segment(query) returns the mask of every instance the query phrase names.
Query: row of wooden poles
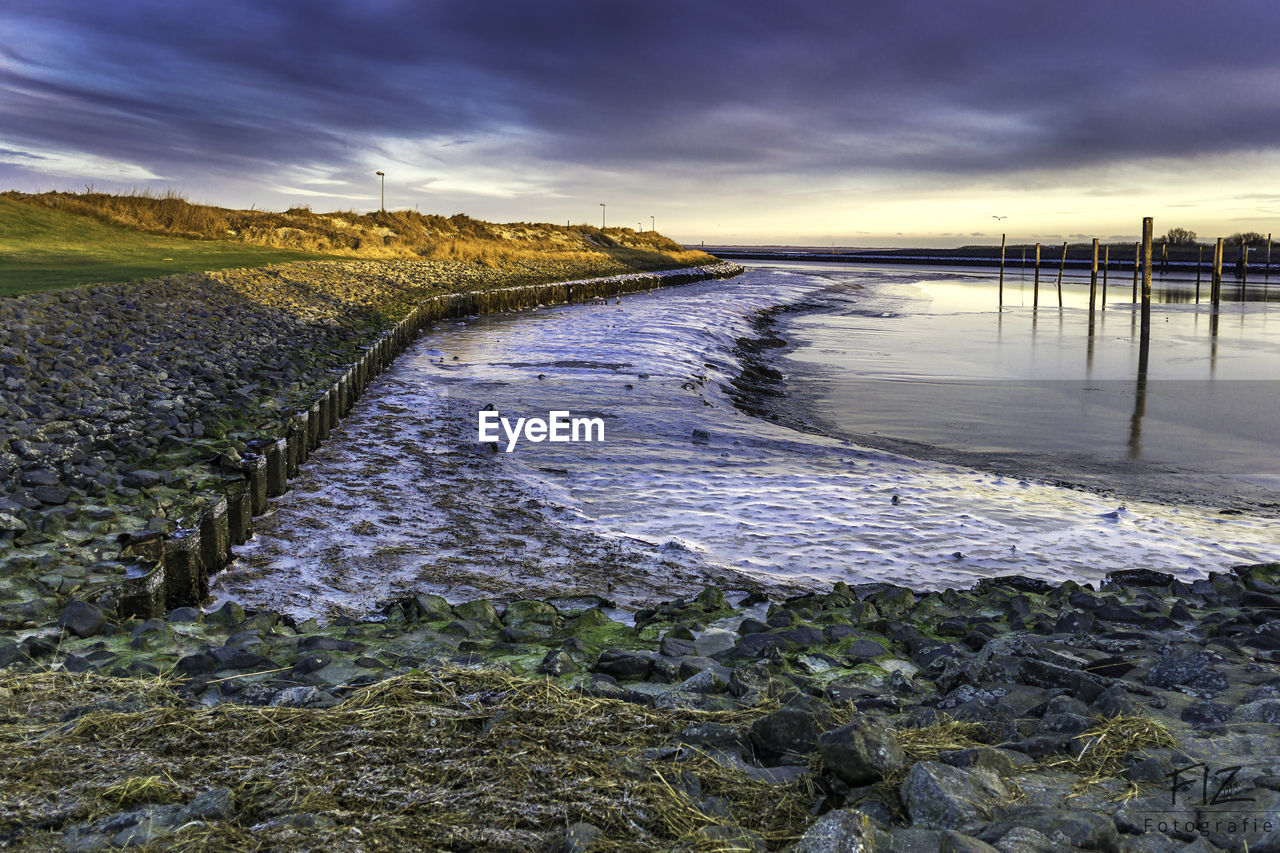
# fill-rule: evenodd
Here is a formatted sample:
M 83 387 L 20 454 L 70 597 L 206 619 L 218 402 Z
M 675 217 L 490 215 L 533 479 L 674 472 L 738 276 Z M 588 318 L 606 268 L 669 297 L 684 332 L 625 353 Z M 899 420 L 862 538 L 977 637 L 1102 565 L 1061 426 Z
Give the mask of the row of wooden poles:
M 1132 302 L 1138 302 L 1139 274 L 1143 269 L 1148 291 L 1153 247 L 1153 237 L 1149 230 L 1153 218 L 1144 218 L 1143 241 L 1134 244 L 1135 251 L 1133 269 Z M 1224 260 L 1224 238 L 1218 237 L 1213 250 L 1210 296 L 1212 304 L 1217 308 L 1221 300 L 1222 269 Z M 1098 295 L 1100 239 L 1093 237 L 1090 291 L 1090 311 L 1094 310 Z M 1110 245 L 1104 247 L 1101 284 L 1101 309 L 1105 310 L 1110 264 Z M 1036 242 L 1034 260 L 1034 285 L 1033 308 L 1038 308 L 1039 300 L 1041 256 L 1042 244 Z M 1061 259 L 1057 274 L 1056 287 L 1059 307 L 1063 307 L 1062 284 L 1067 258 L 1068 242 L 1063 242 Z M 1245 286 L 1247 280 L 1249 248 L 1242 238 L 1239 268 L 1241 288 Z M 999 306 L 1003 307 L 1003 288 L 1006 259 L 1006 235 L 1002 234 L 1000 259 Z M 1203 263 L 1203 246 L 1201 246 L 1196 266 L 1196 303 L 1200 300 Z M 1271 268 L 1271 234 L 1267 236 L 1265 270 L 1268 276 Z M 1162 270 L 1168 271 L 1168 244 L 1161 242 Z

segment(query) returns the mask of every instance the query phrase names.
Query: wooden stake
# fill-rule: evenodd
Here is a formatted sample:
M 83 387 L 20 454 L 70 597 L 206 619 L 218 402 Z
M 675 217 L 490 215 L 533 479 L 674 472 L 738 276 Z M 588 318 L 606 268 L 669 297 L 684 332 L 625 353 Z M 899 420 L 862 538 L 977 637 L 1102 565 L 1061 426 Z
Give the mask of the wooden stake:
M 1131 301 L 1136 304 L 1138 300 L 1138 292 L 1139 272 L 1141 263 L 1140 254 L 1141 243 L 1135 243 L 1135 257 L 1133 269 L 1133 284 Z
M 1068 243 L 1064 241 L 1060 266 L 1057 277 L 1057 291 L 1059 307 L 1063 307 L 1062 287 L 1061 287 L 1067 252 Z
M 1167 242 L 1163 241 L 1161 243 L 1161 270 L 1162 274 L 1167 273 L 1168 263 Z
M 1241 289 L 1242 297 L 1247 279 L 1248 253 L 1249 249 L 1245 240 L 1242 236 L 1241 243 L 1240 272 L 1241 282 Z
M 1092 245 L 1092 262 L 1090 286 L 1090 294 L 1089 309 L 1091 313 L 1095 310 L 1098 280 L 1099 242 L 1097 238 L 1093 238 Z
M 1109 266 L 1109 257 L 1110 249 L 1109 244 L 1105 247 L 1105 253 L 1103 271 L 1103 278 L 1101 304 L 1101 310 L 1105 311 L 1107 300 L 1107 290 Z
M 1006 245 L 1006 234 L 1002 234 L 999 280 L 999 307 L 1002 308 L 1003 304 L 1003 284 L 1005 263 Z
M 1034 272 L 1034 287 L 1033 308 L 1038 308 L 1039 294 L 1039 277 L 1041 248 L 1041 244 L 1037 243 L 1035 247 Z
M 1195 300 L 1198 305 L 1200 298 L 1201 272 L 1203 257 L 1203 245 L 1198 245 L 1198 256 L 1196 270 L 1197 274 L 1196 283 L 1196 295 Z
M 1223 260 L 1224 246 L 1224 240 L 1220 236 L 1216 241 L 1213 260 L 1213 268 L 1211 282 L 1211 301 L 1215 309 L 1220 305 L 1221 291 L 1221 276 Z
M 1143 264 L 1141 330 L 1140 336 L 1144 345 L 1149 340 L 1150 332 L 1150 315 L 1151 301 L 1153 220 L 1150 216 L 1143 219 Z

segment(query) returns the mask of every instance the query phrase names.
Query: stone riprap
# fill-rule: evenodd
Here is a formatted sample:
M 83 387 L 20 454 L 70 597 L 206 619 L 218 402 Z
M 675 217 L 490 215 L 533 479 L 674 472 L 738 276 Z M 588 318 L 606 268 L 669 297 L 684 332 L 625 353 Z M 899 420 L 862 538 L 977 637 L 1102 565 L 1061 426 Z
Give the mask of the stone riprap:
M 225 563 L 230 547 L 251 535 L 253 516 L 261 513 L 364 388 L 426 324 L 440 318 L 581 300 L 740 272 L 731 264 L 651 272 L 622 272 L 615 262 L 553 261 L 492 269 L 474 264 L 403 261 L 327 261 L 113 284 L 27 295 L 0 301 L 0 363 L 4 386 L 0 410 L 0 630 L 33 630 L 52 619 L 71 597 L 104 604 L 107 610 L 146 616 L 202 601 L 209 574 Z
M 398 679 L 451 679 L 450 671 L 503 671 L 516 681 L 486 693 L 455 689 L 443 702 L 482 733 L 520 715 L 518 680 L 548 680 L 576 696 L 642 707 L 671 730 L 634 754 L 617 746 L 618 783 L 659 778 L 679 787 L 698 816 L 683 824 L 689 849 L 1102 851 L 1275 850 L 1280 841 L 1280 564 L 1249 567 L 1190 583 L 1143 569 L 1114 573 L 1100 589 L 1014 577 L 990 579 L 971 590 L 918 593 L 888 584 L 848 585 L 779 602 L 715 590 L 631 614 L 633 623 L 616 622 L 607 602 L 477 601 L 454 604 L 424 595 L 395 602 L 376 620 L 301 623 L 228 604 L 211 613 L 183 607 L 147 620 L 124 618 L 83 603 L 68 604 L 58 623 L 17 643 L 0 643 L 13 687 L 0 690 L 0 718 L 24 725 L 33 756 L 53 747 L 55 730 L 96 714 L 147 714 L 146 702 L 85 704 L 35 724 L 22 714 L 22 673 L 52 668 L 93 677 L 170 677 L 164 714 L 188 713 L 196 727 L 213 708 L 244 706 L 310 709 L 293 724 L 329 732 L 326 716 L 367 707 L 369 686 Z M 9 809 L 0 825 L 10 838 L 60 839 L 73 849 L 104 849 L 129 842 L 129 828 L 147 820 L 148 839 L 177 832 L 194 809 L 230 826 L 291 827 L 305 847 L 332 842 L 344 827 L 253 804 L 257 770 L 238 769 L 243 785 L 232 813 L 220 811 L 231 778 L 182 780 L 188 794 L 88 818 L 84 804 L 61 801 L 56 819 Z M 589 849 L 674 849 L 677 845 L 640 814 L 633 825 L 594 826 L 581 814 L 568 833 Z M 565 822 L 529 823 L 494 849 L 551 849 L 565 841 Z M 781 833 L 758 798 L 762 783 L 799 816 Z M 706 794 L 708 762 L 742 780 L 739 792 Z M 0 779 L 21 777 L 23 755 L 0 756 Z M 366 767 L 373 790 L 387 766 Z M 407 687 L 387 693 L 401 704 L 415 694 Z M 427 808 L 420 832 L 435 831 Z

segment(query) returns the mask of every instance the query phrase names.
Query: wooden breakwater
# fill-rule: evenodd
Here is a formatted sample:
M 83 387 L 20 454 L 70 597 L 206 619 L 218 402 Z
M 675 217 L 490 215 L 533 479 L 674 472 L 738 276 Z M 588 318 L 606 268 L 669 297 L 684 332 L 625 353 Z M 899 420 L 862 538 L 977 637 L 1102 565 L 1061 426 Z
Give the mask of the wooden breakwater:
M 246 542 L 253 534 L 253 518 L 265 512 L 271 499 L 285 494 L 288 482 L 353 406 L 363 391 L 405 351 L 428 325 L 440 320 L 523 309 L 544 305 L 579 302 L 739 275 L 742 267 L 725 262 L 709 266 L 437 295 L 424 301 L 363 348 L 363 354 L 347 367 L 331 371 L 332 382 L 306 406 L 284 417 L 276 433 L 250 442 L 240 470 L 225 476 L 221 493 L 202 494 L 203 508 L 183 528 L 168 534 L 157 531 L 120 533 L 120 583 L 115 592 L 119 615 L 149 618 L 182 606 L 198 606 L 208 594 L 210 578 L 231 560 L 231 547 Z

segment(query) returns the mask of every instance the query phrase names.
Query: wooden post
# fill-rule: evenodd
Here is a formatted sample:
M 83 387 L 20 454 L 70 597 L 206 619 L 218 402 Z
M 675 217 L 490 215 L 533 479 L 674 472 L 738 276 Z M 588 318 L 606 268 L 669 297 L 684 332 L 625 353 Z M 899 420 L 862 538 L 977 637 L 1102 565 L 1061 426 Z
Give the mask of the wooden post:
M 1220 305 L 1221 291 L 1221 277 L 1224 248 L 1224 241 L 1222 237 L 1217 238 L 1214 250 L 1213 267 L 1211 281 L 1211 301 L 1215 309 Z
M 1198 245 L 1198 256 L 1196 268 L 1197 275 L 1196 282 L 1196 292 L 1195 301 L 1198 305 L 1200 299 L 1201 275 L 1203 256 L 1203 245 Z
M 1060 266 L 1057 277 L 1057 291 L 1059 307 L 1063 307 L 1062 287 L 1061 287 L 1067 252 L 1068 243 L 1064 241 Z
M 1161 273 L 1166 275 L 1168 267 L 1168 263 L 1167 242 L 1162 240 L 1161 243 Z
M 1041 244 L 1037 243 L 1035 247 L 1034 272 L 1034 287 L 1033 308 L 1038 308 L 1039 292 L 1039 276 L 1041 249 Z
M 1006 247 L 1006 234 L 1002 234 L 1001 252 L 1000 259 L 999 286 L 999 307 L 1002 308 L 1003 304 L 1003 284 L 1005 263 Z
M 1143 219 L 1143 250 L 1141 329 L 1140 336 L 1144 346 L 1149 339 L 1150 331 L 1151 288 L 1152 276 L 1152 250 L 1153 220 L 1150 216 Z
M 1136 304 L 1138 300 L 1138 292 L 1139 272 L 1141 264 L 1140 252 L 1141 244 L 1135 242 L 1135 257 L 1133 269 L 1133 284 L 1131 301 Z
M 1107 292 L 1109 265 L 1109 257 L 1110 249 L 1109 244 L 1105 247 L 1104 254 L 1103 277 L 1101 303 L 1101 310 L 1105 311 L 1107 300 Z
M 1241 243 L 1240 272 L 1241 282 L 1241 290 L 1242 298 L 1247 279 L 1248 253 L 1249 249 L 1247 243 L 1242 236 Z
M 1272 236 L 1269 232 L 1267 239 L 1266 263 L 1265 276 L 1269 276 L 1271 268 L 1271 256 Z
M 1092 247 L 1092 262 L 1090 286 L 1090 292 L 1089 309 L 1091 313 L 1095 310 L 1096 300 L 1097 295 L 1099 242 L 1097 238 L 1093 238 Z

